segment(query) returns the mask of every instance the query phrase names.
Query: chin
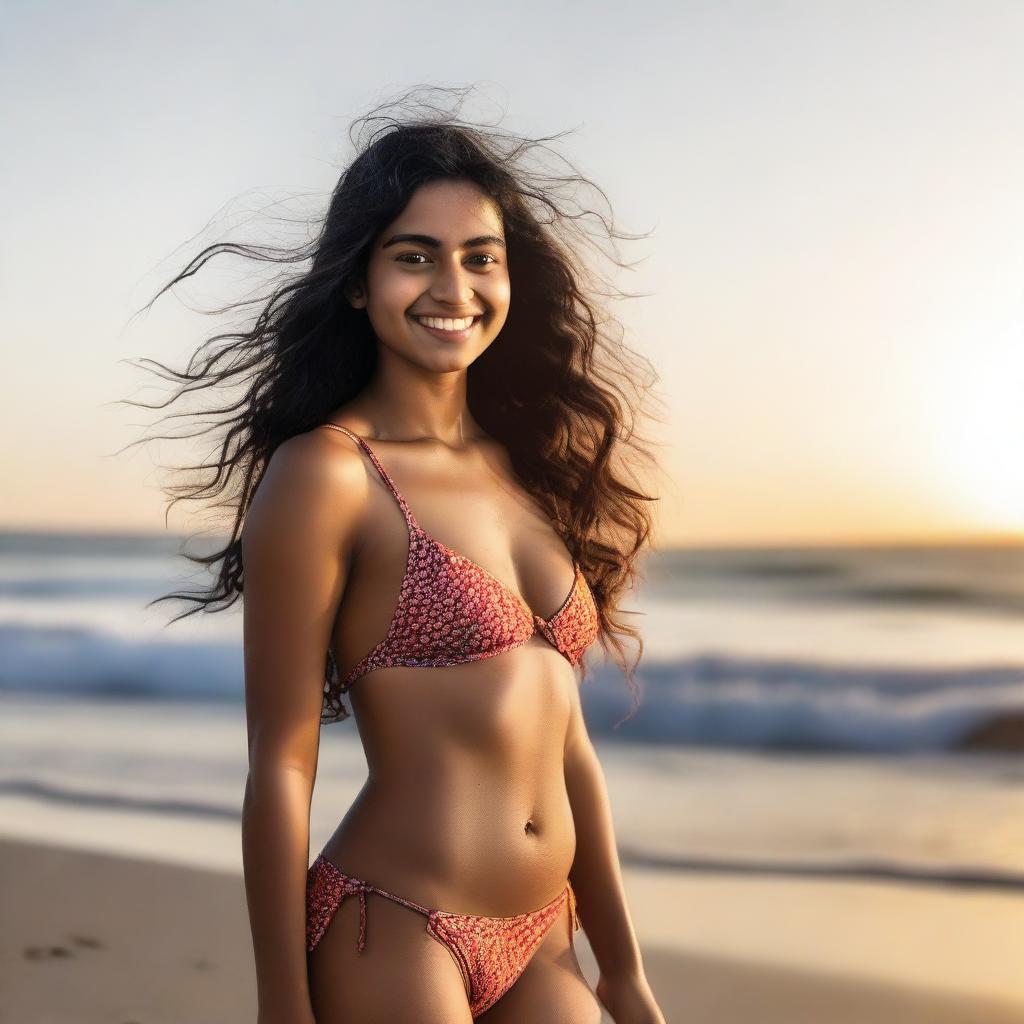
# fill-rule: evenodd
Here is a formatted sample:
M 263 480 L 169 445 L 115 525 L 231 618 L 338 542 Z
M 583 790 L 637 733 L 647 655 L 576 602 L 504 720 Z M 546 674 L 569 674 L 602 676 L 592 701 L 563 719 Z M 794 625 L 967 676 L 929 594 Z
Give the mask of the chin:
M 475 351 L 471 353 L 457 352 L 441 353 L 434 359 L 432 368 L 440 372 L 455 372 L 467 369 L 480 354 Z

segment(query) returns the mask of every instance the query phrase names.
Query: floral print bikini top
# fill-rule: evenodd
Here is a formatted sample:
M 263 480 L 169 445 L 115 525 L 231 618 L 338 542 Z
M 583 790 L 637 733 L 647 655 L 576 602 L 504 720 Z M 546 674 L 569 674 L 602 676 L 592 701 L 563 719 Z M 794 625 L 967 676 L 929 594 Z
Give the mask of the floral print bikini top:
M 409 536 L 407 564 L 396 609 L 385 638 L 354 666 L 340 687 L 345 693 L 356 679 L 378 669 L 395 666 L 440 667 L 461 664 L 492 657 L 526 644 L 537 631 L 574 666 L 579 663 L 586 649 L 596 640 L 599 630 L 598 612 L 588 583 L 575 561 L 573 585 L 563 603 L 549 618 L 535 614 L 525 601 L 484 568 L 447 547 L 420 527 L 407 503 L 366 441 L 346 428 L 332 423 L 323 424 L 346 434 L 360 445 L 397 501 L 406 520 Z

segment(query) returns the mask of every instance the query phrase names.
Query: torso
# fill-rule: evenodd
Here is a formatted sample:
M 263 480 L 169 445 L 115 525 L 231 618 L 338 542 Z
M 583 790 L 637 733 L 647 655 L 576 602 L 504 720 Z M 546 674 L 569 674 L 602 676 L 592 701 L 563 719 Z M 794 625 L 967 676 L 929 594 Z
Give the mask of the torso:
M 543 905 L 562 890 L 575 855 L 575 833 L 564 777 L 563 755 L 576 671 L 539 632 L 520 647 L 482 660 L 440 668 L 392 666 L 358 678 L 347 694 L 370 768 L 366 784 L 323 851 L 345 872 L 422 903 L 456 912 L 507 916 Z M 571 555 L 545 515 L 514 480 L 503 449 L 494 442 L 479 442 L 458 456 L 436 442 L 369 442 L 426 531 L 493 574 L 542 616 L 556 610 L 571 586 L 574 570 Z M 409 530 L 395 499 L 367 460 L 371 495 L 332 636 L 332 652 L 342 678 L 388 630 L 406 565 Z M 365 437 L 366 425 L 338 413 L 330 419 Z M 355 447 L 348 437 L 325 428 L 342 446 Z

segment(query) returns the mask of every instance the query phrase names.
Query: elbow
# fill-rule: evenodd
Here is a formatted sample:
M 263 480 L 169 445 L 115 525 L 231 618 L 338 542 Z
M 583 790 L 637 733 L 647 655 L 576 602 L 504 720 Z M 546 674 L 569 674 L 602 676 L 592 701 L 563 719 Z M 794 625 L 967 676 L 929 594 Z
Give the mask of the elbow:
M 308 835 L 310 810 L 312 802 L 313 782 L 302 773 L 288 767 L 267 767 L 259 770 L 251 770 L 246 781 L 241 810 L 241 829 L 243 840 L 243 850 L 263 847 L 269 842 L 281 842 L 285 836 Z
M 264 761 L 251 764 L 246 779 L 243 800 L 243 815 L 248 808 L 285 796 L 300 796 L 305 799 L 311 799 L 316 774 L 303 767 L 278 761 Z
M 303 779 L 312 787 L 316 774 L 318 759 L 318 743 L 314 740 L 287 738 L 272 734 L 264 735 L 257 733 L 250 738 L 249 746 L 247 788 L 259 786 L 264 779 L 293 778 L 297 776 Z

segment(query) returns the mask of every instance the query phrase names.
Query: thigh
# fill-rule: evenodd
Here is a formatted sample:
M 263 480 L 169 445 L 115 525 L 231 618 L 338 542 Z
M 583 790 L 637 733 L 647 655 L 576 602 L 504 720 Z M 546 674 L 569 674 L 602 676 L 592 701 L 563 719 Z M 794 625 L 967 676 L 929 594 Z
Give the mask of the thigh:
M 426 932 L 426 916 L 371 892 L 366 898 L 366 939 L 363 951 L 358 952 L 359 900 L 357 895 L 347 895 L 315 949 L 308 956 L 309 985 L 314 1015 L 318 1024 L 386 1024 L 423 1024 L 424 1020 L 468 1024 L 472 1021 L 463 977 L 447 949 Z
M 477 1018 L 477 1024 L 599 1024 L 602 1016 L 601 1006 L 581 971 L 569 933 L 569 909 L 566 905 L 520 976 L 503 997 Z

